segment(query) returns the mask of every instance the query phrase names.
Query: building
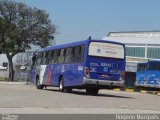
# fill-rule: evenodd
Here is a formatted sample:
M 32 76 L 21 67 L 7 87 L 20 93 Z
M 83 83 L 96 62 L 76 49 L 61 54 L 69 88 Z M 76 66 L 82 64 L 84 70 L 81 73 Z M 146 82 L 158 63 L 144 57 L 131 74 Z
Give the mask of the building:
M 23 81 L 21 80 L 25 81 L 23 80 L 27 81 L 29 78 L 28 74 L 29 74 L 28 72 L 30 71 L 30 67 L 32 63 L 32 61 L 33 51 L 26 51 L 28 52 L 20 53 L 19 53 L 15 56 L 14 57 L 12 60 L 13 60 L 14 70 L 15 71 L 14 78 L 15 81 Z M 8 63 L 8 61 L 5 54 L 1 54 L 0 57 L 0 81 L 3 81 L 8 80 L 9 74 L 9 64 L 5 67 L 4 68 L 3 63 Z
M 22 53 L 18 53 L 16 56 L 14 64 L 14 68 L 15 72 L 14 79 L 20 81 L 30 81 L 30 74 L 32 62 L 32 58 L 34 53 L 33 51 L 29 51 Z
M 131 78 L 135 78 L 135 74 L 137 65 L 138 62 L 142 61 L 146 61 L 150 59 L 160 59 L 160 31 L 137 31 L 133 32 L 111 32 L 106 36 L 102 39 L 106 40 L 110 40 L 125 43 L 126 49 L 126 61 L 127 59 L 126 68 L 126 72 L 128 73 L 126 77 Z M 133 85 L 134 82 L 132 82 L 136 80 L 134 79 L 132 80 L 131 80 L 127 83 L 131 83 Z
M 0 63 L 0 81 L 4 81 L 8 80 L 9 73 L 8 64 L 7 62 L 1 62 Z M 4 63 L 6 64 L 4 67 Z
M 0 81 L 4 81 L 8 80 L 9 72 L 8 65 L 5 67 L 4 68 L 3 63 L 8 63 L 8 61 L 5 54 L 0 54 Z
M 31 45 L 31 49 L 27 50 L 25 50 L 27 51 L 23 53 L 19 53 L 13 57 L 12 62 L 13 60 L 13 65 L 15 73 L 14 78 L 15 81 L 18 81 L 24 79 L 22 80 L 26 80 L 28 79 L 27 74 L 28 73 L 23 73 L 28 71 L 24 71 L 27 70 L 29 71 L 30 67 L 29 66 L 31 65 L 32 61 L 33 51 L 37 51 L 41 49 L 39 46 Z M 5 54 L 0 54 L 0 80 L 8 80 L 9 74 L 9 64 L 7 68 L 8 69 L 4 69 L 2 65 L 5 62 L 9 63 L 8 62 L 7 58 Z M 22 74 L 19 73 L 21 72 Z

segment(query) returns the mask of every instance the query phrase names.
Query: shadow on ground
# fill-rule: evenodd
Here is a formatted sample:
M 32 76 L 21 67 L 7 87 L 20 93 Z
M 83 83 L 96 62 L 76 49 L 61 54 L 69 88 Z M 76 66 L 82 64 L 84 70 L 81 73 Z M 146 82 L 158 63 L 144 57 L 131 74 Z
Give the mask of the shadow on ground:
M 104 97 L 108 97 L 121 98 L 134 99 L 136 98 L 124 96 L 116 95 L 104 94 L 100 93 L 96 95 L 89 95 L 85 93 L 87 92 L 83 91 L 74 90 L 70 93 L 61 93 L 64 94 L 72 94 L 77 95 L 90 96 Z M 60 92 L 60 91 L 56 89 L 52 89 L 48 88 L 43 90 L 49 91 Z

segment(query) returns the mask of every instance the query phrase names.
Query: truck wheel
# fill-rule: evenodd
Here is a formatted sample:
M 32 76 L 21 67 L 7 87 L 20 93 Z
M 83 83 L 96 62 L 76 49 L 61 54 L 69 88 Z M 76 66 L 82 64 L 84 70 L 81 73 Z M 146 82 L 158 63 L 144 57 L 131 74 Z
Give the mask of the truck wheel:
M 43 89 L 44 87 L 44 86 L 40 84 L 40 82 L 39 77 L 36 77 L 36 85 L 37 89 Z

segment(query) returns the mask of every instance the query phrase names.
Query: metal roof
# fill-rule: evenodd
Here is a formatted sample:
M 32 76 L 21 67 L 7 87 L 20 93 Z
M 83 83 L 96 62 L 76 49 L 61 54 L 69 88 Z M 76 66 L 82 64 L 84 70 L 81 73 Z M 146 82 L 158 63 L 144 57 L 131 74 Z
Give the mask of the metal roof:
M 156 37 L 160 38 L 160 31 L 132 31 L 130 32 L 111 32 L 106 36 L 109 37 L 123 37 L 121 36 L 126 37 L 144 37 L 142 38 L 146 37 L 144 38 L 149 37 Z
M 135 37 L 137 38 L 131 37 L 104 37 L 103 40 L 109 40 L 113 41 L 120 42 L 127 44 L 151 44 L 160 45 L 160 38 L 139 38 Z
M 160 45 L 160 31 L 149 31 L 151 32 L 147 31 L 148 32 L 142 31 L 140 31 L 135 32 L 111 32 L 106 36 L 102 39 L 106 40 L 110 40 L 120 42 L 127 44 L 151 44 Z

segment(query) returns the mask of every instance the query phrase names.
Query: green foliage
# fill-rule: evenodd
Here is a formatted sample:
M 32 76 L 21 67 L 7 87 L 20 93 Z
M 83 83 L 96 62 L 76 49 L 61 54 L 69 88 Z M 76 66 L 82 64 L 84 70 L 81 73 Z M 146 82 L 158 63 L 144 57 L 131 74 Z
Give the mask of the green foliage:
M 49 18 L 49 16 L 44 10 L 40 10 L 35 7 L 33 8 L 29 7 L 23 3 L 18 3 L 11 0 L 0 0 L 0 53 L 4 53 L 7 57 L 9 62 L 9 77 L 12 81 L 13 79 L 13 67 L 12 60 L 13 56 L 20 52 L 24 52 L 26 48 L 27 49 L 32 47 L 30 47 L 31 44 L 38 45 L 41 47 L 45 47 L 48 46 L 51 40 L 54 40 L 54 36 L 56 29 L 55 25 L 53 24 Z
M 33 8 L 29 7 L 22 3 L 18 3 L 13 1 L 7 0 L 1 0 L 0 3 L 0 47 L 1 47 L 0 51 L 1 51 L 4 53 L 8 52 L 13 54 L 14 55 L 19 52 L 23 51 L 27 48 L 31 48 L 30 47 L 31 44 L 38 45 L 42 47 L 49 45 L 50 40 L 54 40 L 54 38 L 53 34 L 55 33 L 56 29 L 55 25 L 53 25 L 48 17 L 50 16 L 43 10 L 40 10 L 35 7 L 36 8 Z

